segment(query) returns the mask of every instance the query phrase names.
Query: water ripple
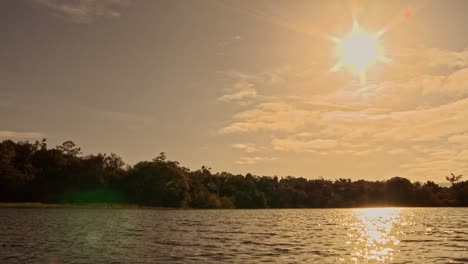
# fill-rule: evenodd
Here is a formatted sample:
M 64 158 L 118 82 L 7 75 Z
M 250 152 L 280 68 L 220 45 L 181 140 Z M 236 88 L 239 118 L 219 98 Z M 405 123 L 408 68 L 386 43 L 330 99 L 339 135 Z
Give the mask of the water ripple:
M 468 263 L 468 208 L 397 208 L 361 209 L 236 210 L 138 210 L 112 209 L 106 210 L 84 209 L 25 209 L 1 208 L 0 216 L 0 263 L 170 263 L 257 263 L 261 262 L 294 263 Z

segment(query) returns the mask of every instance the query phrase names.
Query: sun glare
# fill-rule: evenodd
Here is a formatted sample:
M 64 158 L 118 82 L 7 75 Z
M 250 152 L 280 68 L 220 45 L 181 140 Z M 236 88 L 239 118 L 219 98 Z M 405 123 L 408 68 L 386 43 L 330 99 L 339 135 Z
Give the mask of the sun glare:
M 356 259 L 363 259 L 367 262 L 384 263 L 393 261 L 393 255 L 397 247 L 400 242 L 397 238 L 398 230 L 403 212 L 403 209 L 397 208 L 368 208 L 366 209 L 355 209 L 354 212 L 358 223 L 355 229 L 358 231 L 356 239 L 357 241 L 354 254 Z
M 358 23 L 354 22 L 353 30 L 342 38 L 333 38 L 333 40 L 336 44 L 336 54 L 338 58 L 338 62 L 332 69 L 332 71 L 338 71 L 343 67 L 360 76 L 361 83 L 365 83 L 366 79 L 366 73 L 370 67 L 380 61 L 385 62 L 386 60 L 382 47 L 379 41 L 379 37 L 383 34 L 370 34 L 360 27 Z

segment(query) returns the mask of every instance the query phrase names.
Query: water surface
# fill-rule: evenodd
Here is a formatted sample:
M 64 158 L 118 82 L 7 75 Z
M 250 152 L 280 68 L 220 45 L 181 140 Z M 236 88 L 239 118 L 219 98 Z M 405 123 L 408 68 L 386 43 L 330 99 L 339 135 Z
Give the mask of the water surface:
M 266 262 L 291 263 L 468 263 L 468 208 L 393 208 L 371 209 L 296 209 L 274 210 L 169 210 L 52 208 L 48 209 L 0 208 L 0 263 L 233 263 L 253 263 Z

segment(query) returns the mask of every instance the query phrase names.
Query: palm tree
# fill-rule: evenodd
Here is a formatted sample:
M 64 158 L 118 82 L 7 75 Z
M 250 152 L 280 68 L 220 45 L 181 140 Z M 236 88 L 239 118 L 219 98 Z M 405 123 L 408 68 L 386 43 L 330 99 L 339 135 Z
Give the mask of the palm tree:
M 464 176 L 460 174 L 461 175 L 456 176 L 455 174 L 451 173 L 451 176 L 446 176 L 447 181 L 448 181 L 453 185 L 459 181 L 460 181 L 460 179 Z

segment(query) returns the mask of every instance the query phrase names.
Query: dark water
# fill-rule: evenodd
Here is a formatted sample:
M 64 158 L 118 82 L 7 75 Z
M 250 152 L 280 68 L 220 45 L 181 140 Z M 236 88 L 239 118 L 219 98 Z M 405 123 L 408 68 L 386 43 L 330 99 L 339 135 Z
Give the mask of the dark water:
M 421 208 L 351 209 L 257 210 L 185 210 L 57 209 L 21 209 L 5 208 L 0 210 L 0 263 L 253 263 L 266 262 L 289 263 L 468 263 L 468 209 L 454 208 L 439 208 L 425 209 Z

